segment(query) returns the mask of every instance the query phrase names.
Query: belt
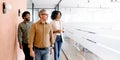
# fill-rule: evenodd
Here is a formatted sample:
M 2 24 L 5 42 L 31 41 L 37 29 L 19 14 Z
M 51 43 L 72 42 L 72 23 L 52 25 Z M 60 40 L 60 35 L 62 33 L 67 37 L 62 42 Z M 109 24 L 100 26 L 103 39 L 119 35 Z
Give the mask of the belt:
M 41 50 L 45 50 L 49 49 L 49 47 L 43 48 L 33 47 L 36 49 Z

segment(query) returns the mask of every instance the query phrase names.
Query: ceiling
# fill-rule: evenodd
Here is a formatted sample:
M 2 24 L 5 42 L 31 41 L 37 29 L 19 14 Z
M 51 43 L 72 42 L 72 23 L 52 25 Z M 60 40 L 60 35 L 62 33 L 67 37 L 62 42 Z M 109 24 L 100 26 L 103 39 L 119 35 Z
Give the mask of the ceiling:
M 34 8 L 50 8 L 51 9 L 52 8 L 52 9 L 55 8 L 55 7 L 60 2 L 59 6 L 60 6 L 60 8 L 78 8 L 78 7 L 101 7 L 101 6 L 106 6 L 108 3 L 111 3 L 111 2 L 120 2 L 120 0 L 27 0 L 27 8 L 32 8 L 32 3 L 34 3 Z M 61 1 L 61 2 L 60 2 Z
M 34 8 L 55 8 L 55 7 L 58 3 L 60 0 L 28 0 L 27 3 L 27 8 L 32 8 L 32 1 L 34 4 Z

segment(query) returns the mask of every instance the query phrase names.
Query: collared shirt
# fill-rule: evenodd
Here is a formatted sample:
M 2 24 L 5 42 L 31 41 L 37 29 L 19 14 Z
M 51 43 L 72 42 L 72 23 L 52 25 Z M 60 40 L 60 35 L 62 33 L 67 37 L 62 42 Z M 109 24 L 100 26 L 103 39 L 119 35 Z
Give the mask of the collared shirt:
M 32 25 L 30 30 L 30 34 L 29 38 L 28 45 L 29 48 L 33 48 L 33 46 L 36 47 L 40 48 L 44 48 L 49 47 L 54 45 L 53 32 L 51 25 L 48 23 L 42 23 L 39 21 L 33 24 Z
M 18 27 L 18 40 L 21 45 L 23 41 L 23 43 L 28 43 L 29 33 L 30 28 L 32 24 L 32 22 L 27 22 L 25 23 L 24 21 L 20 23 Z

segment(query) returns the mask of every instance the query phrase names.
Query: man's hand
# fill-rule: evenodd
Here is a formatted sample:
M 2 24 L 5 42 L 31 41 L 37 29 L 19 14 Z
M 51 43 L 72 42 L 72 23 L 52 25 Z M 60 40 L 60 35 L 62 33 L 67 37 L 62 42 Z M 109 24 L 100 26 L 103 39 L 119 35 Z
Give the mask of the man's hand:
M 50 47 L 50 56 L 53 52 L 53 47 Z
M 30 49 L 30 55 L 31 57 L 35 57 L 35 53 L 34 53 L 33 49 Z

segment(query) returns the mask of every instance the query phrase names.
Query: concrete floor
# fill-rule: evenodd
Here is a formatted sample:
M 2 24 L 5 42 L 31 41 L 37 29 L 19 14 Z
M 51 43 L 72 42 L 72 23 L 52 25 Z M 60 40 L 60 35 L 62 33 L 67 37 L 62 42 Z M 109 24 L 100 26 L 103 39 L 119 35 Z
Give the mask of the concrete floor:
M 24 60 L 25 58 L 24 54 L 22 50 L 22 49 L 19 48 L 19 45 L 17 48 L 17 60 Z M 60 60 L 66 60 L 66 58 L 62 51 L 61 49 L 61 51 Z M 51 58 L 51 60 L 54 60 L 54 55 L 53 57 L 54 51 L 51 56 L 50 54 Z
M 69 38 L 65 38 L 65 40 L 62 46 L 61 55 L 60 56 L 60 60 L 103 60 L 101 59 L 97 56 L 91 52 L 89 51 L 77 50 L 77 48 L 72 45 L 74 40 L 72 40 Z M 19 44 L 17 47 L 17 60 L 24 60 L 25 56 L 24 58 L 24 54 L 22 50 L 22 49 L 19 48 Z M 51 60 L 54 60 L 54 55 L 53 57 L 54 51 L 51 56 Z

